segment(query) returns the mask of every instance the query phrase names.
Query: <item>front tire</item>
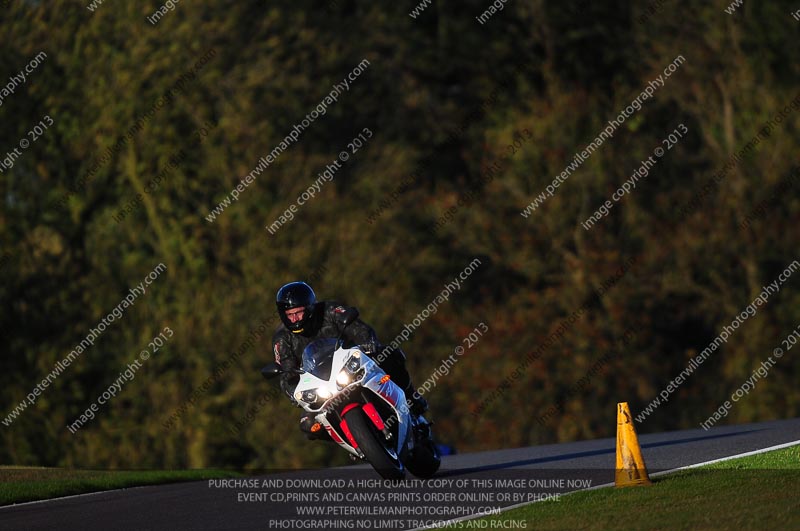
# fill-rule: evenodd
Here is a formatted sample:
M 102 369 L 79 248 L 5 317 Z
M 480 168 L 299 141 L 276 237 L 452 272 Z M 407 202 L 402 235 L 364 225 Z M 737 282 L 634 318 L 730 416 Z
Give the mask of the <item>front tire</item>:
M 344 418 L 353 437 L 371 465 L 384 479 L 395 480 L 403 479 L 405 475 L 405 468 L 395 452 L 384 443 L 382 436 L 360 408 L 355 408 L 345 413 Z

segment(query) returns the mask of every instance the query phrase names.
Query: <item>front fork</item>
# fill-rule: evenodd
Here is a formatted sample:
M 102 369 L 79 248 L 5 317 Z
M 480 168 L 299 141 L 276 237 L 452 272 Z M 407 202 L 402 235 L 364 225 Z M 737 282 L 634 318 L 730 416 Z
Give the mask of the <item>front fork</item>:
M 343 409 L 342 415 L 340 415 L 338 411 L 334 409 L 329 410 L 326 416 L 331 417 L 332 415 L 334 419 L 328 418 L 328 422 L 333 426 L 338 426 L 341 431 L 345 436 L 345 440 L 354 450 L 360 459 L 365 459 L 365 455 L 353 438 L 347 425 L 342 416 L 347 411 L 348 411 L 358 404 L 350 404 Z M 331 431 L 336 431 L 333 427 Z M 332 419 L 336 422 L 331 422 Z M 337 432 L 337 438 L 339 435 Z
M 346 422 L 343 418 L 344 414 L 353 409 L 360 407 L 373 424 L 377 430 L 381 432 L 390 446 L 393 438 L 391 427 L 384 422 L 373 403 L 369 401 L 364 397 L 364 403 L 354 402 L 344 407 L 341 414 L 334 410 L 330 412 L 335 415 L 336 420 L 342 431 L 345 435 L 346 439 L 358 454 L 361 459 L 365 458 L 365 456 L 352 436 Z

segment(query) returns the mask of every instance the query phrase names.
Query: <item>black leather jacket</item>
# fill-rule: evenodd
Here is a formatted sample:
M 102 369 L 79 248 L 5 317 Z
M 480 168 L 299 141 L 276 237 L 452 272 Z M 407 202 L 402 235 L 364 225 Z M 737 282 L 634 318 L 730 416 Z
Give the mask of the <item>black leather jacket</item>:
M 347 307 L 337 302 L 331 301 L 320 301 L 315 306 L 312 320 L 302 333 L 292 333 L 282 324 L 278 327 L 273 336 L 273 350 L 276 362 L 285 370 L 298 369 L 301 365 L 302 352 L 309 343 L 316 339 L 323 338 L 338 338 L 343 329 L 346 331 L 343 336 L 345 346 L 363 345 L 373 352 L 377 352 L 382 348 L 373 329 L 358 318 L 344 329 L 342 322 L 342 315 Z M 295 402 L 292 392 L 298 381 L 298 375 L 281 374 L 281 388 L 291 400 Z

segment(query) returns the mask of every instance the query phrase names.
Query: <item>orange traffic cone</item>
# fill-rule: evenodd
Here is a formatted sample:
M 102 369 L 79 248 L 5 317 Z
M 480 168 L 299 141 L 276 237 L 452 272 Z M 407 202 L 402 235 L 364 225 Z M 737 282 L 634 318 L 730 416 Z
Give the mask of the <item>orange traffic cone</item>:
M 617 433 L 615 487 L 647 485 L 651 484 L 642 455 L 635 429 L 627 402 L 617 404 Z

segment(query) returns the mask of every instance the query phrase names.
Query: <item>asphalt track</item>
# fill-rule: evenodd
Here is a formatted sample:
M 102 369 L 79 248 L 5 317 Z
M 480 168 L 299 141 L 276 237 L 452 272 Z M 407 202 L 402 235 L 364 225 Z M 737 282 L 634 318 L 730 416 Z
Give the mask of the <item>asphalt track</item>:
M 372 470 L 364 466 L 287 472 L 257 478 L 296 482 L 291 488 L 277 488 L 275 483 L 257 488 L 210 486 L 208 481 L 125 489 L 0 507 L 0 529 L 7 530 L 141 530 L 358 529 L 414 529 L 414 522 L 444 520 L 468 514 L 456 512 L 514 505 L 514 500 L 497 501 L 499 497 L 512 492 L 520 499 L 530 495 L 544 497 L 577 489 L 574 485 L 596 486 L 614 481 L 615 439 L 599 440 L 465 454 L 445 457 L 434 487 L 418 481 L 408 482 L 408 488 L 385 485 Z M 648 470 L 654 473 L 800 440 L 800 418 L 752 424 L 641 435 L 639 439 Z M 389 506 L 429 508 L 429 513 L 403 516 L 349 515 L 335 511 L 368 507 L 374 510 Z M 373 501 L 323 502 L 319 499 L 325 492 L 373 498 Z M 357 488 L 315 488 L 325 480 L 341 482 L 355 481 Z M 457 497 L 477 496 L 480 491 L 493 498 L 491 502 L 459 503 Z M 393 503 L 387 496 L 400 491 L 408 498 L 417 498 L 420 502 Z M 320 506 L 320 515 L 298 515 L 298 506 Z M 528 483 L 521 488 L 498 488 L 499 481 Z M 268 500 L 281 495 L 295 495 L 294 502 Z M 316 498 L 317 503 L 306 499 L 299 503 L 301 497 Z M 570 486 L 565 485 L 564 478 L 571 478 Z M 540 487 L 538 495 L 530 485 Z

